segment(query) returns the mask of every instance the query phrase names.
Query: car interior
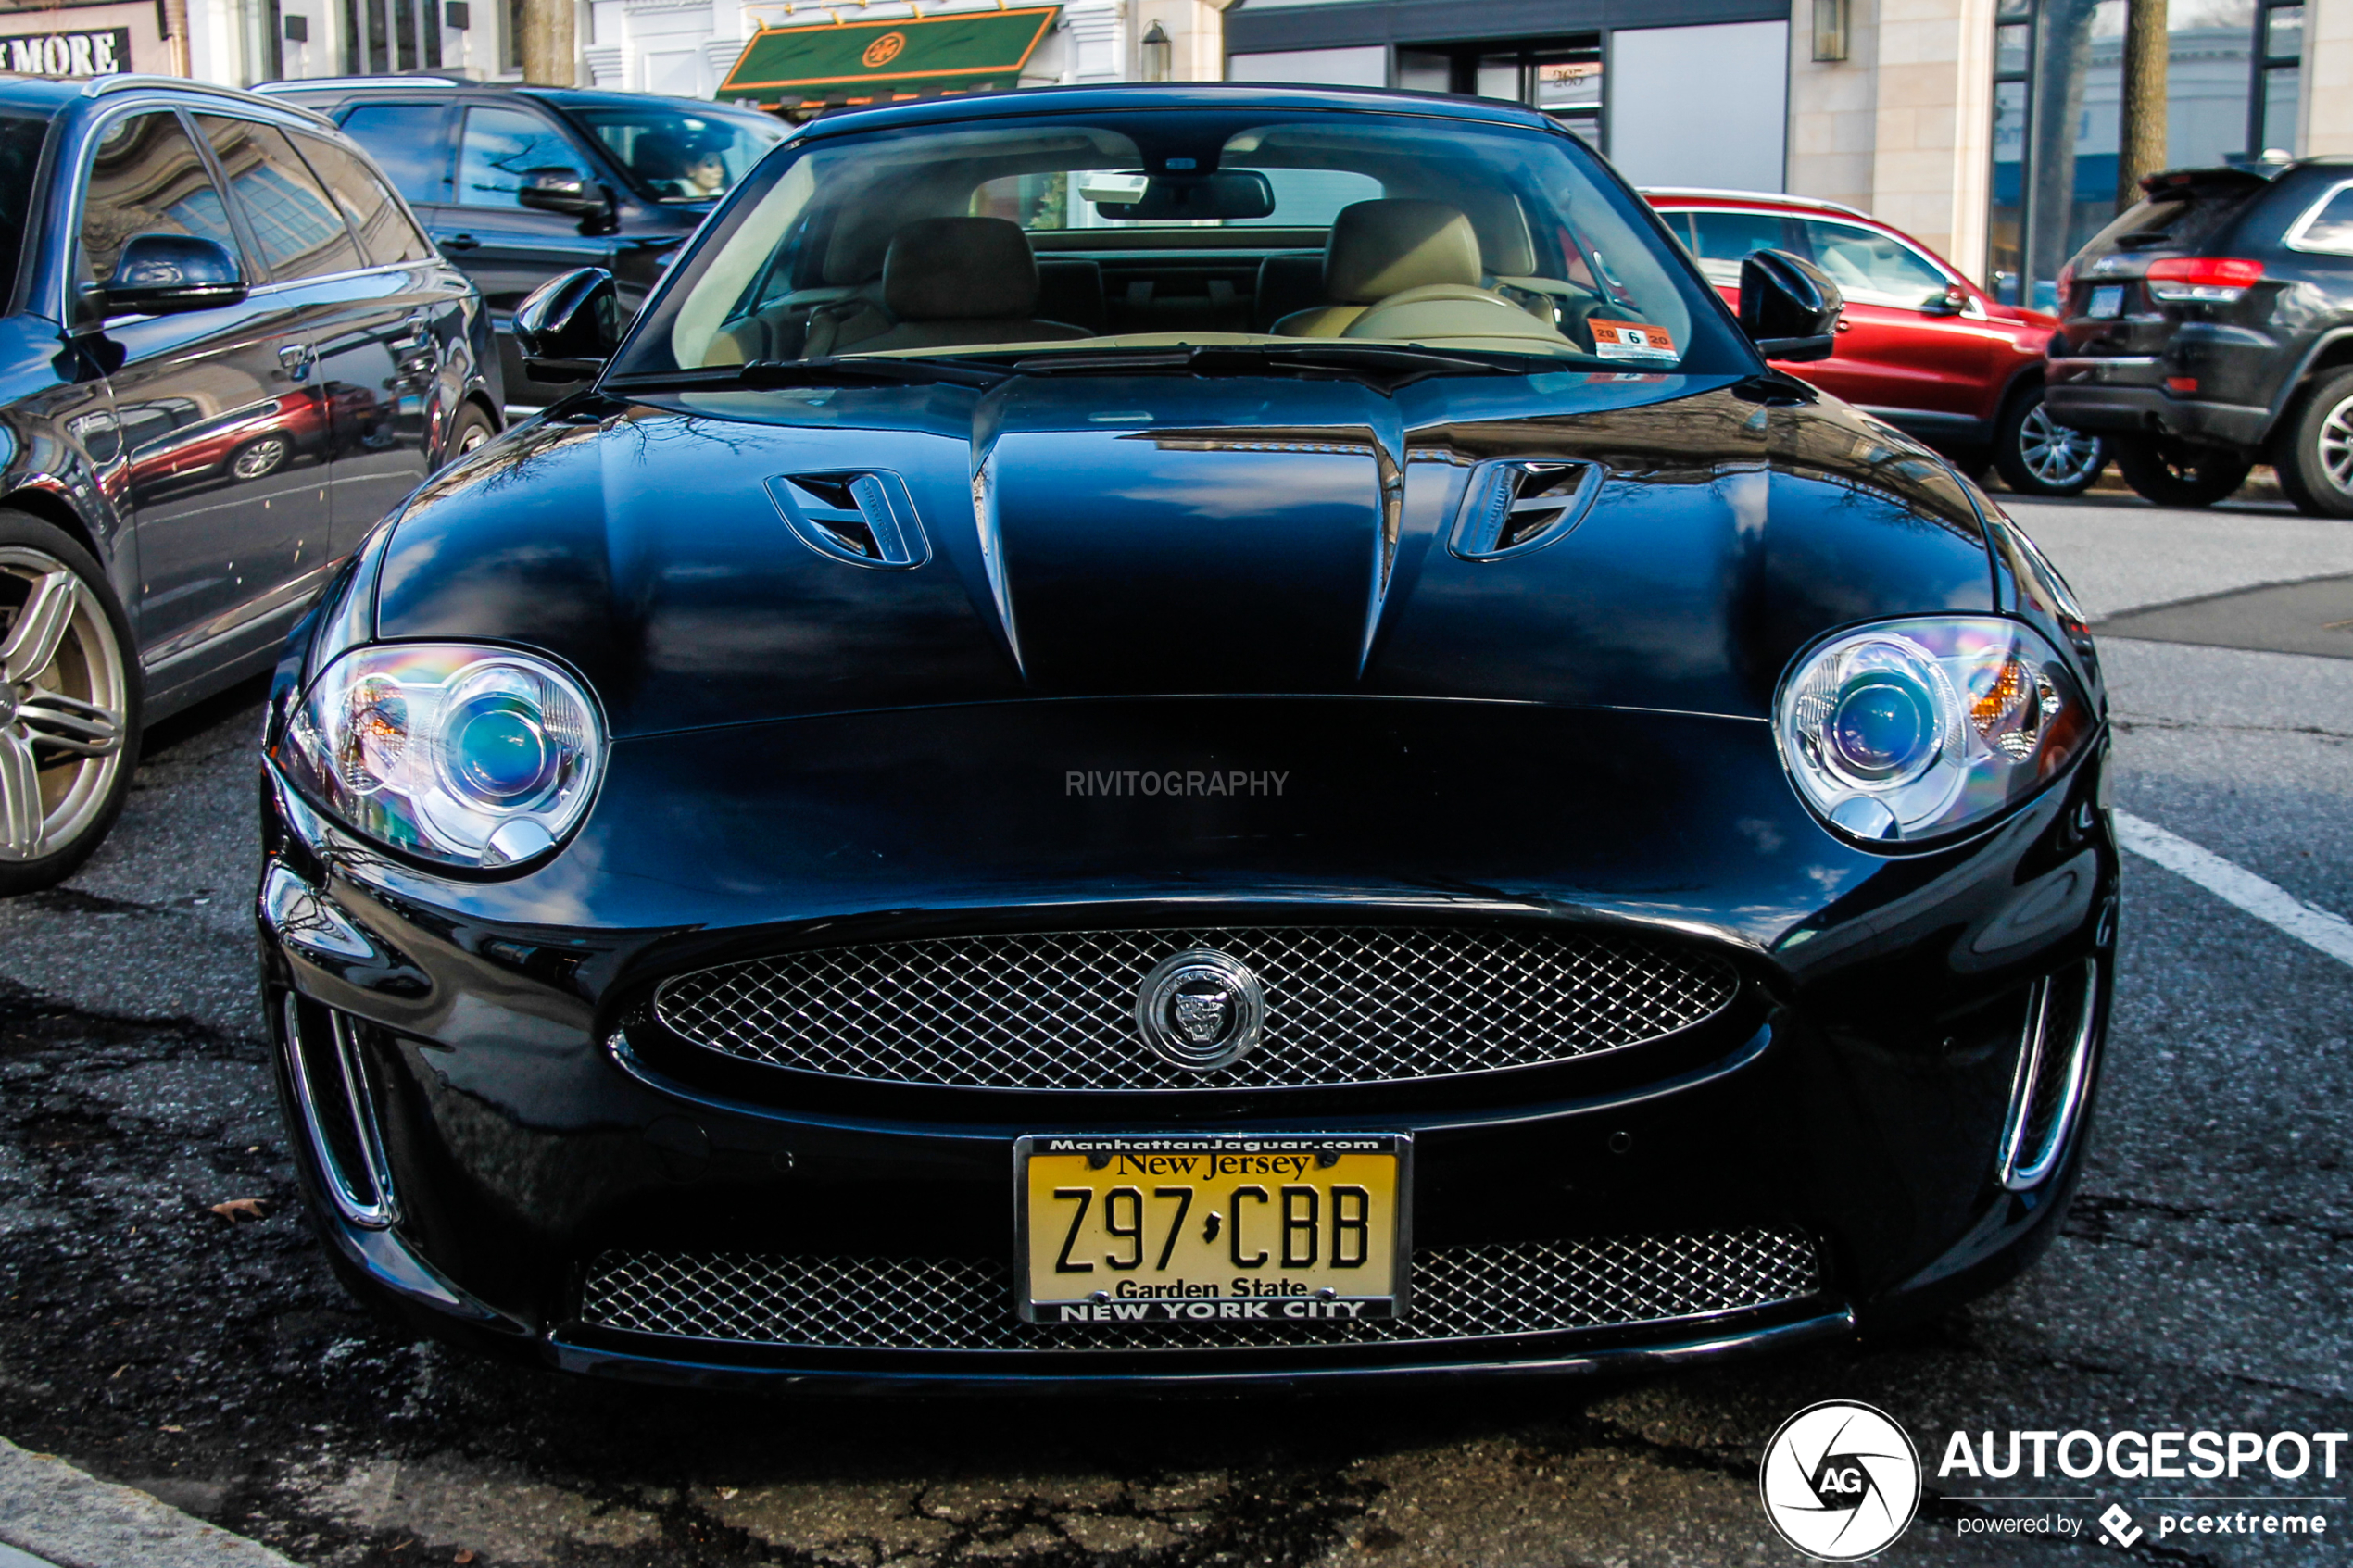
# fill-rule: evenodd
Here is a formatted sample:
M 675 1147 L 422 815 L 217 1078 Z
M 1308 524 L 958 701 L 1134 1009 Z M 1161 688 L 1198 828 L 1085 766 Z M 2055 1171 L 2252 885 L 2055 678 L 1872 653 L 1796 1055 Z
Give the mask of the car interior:
M 718 366 L 852 354 L 934 352 L 991 345 L 1348 339 L 1629 360 L 1620 370 L 1672 368 L 1690 312 L 1650 253 L 1595 192 L 1566 206 L 1555 193 L 1511 182 L 1512 165 L 1395 137 L 1274 126 L 1227 140 L 1209 173 L 1157 168 L 1131 143 L 1109 132 L 981 132 L 933 138 L 998 145 L 940 147 L 924 160 L 814 149 L 736 231 L 695 287 L 673 333 L 679 365 Z

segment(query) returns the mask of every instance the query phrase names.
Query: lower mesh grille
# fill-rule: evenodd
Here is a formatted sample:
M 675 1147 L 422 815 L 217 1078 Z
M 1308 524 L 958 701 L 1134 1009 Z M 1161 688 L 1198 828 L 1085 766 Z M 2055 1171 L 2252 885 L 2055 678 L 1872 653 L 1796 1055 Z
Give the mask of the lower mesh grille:
M 1807 1237 L 1789 1231 L 1745 1231 L 1424 1248 L 1414 1254 L 1408 1311 L 1399 1320 L 1337 1323 L 1029 1324 L 1014 1317 L 1012 1268 L 990 1261 L 613 1252 L 597 1258 L 585 1287 L 582 1318 L 595 1326 L 683 1338 L 831 1348 L 975 1350 L 1114 1350 L 1437 1342 L 1662 1322 L 1793 1300 L 1815 1293 L 1820 1283 L 1816 1251 Z

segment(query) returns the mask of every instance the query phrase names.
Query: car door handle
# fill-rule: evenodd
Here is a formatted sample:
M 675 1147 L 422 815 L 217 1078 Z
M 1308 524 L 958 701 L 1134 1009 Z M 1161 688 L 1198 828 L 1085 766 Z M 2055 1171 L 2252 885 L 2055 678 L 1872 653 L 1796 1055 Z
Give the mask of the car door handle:
M 291 380 L 300 382 L 307 380 L 311 368 L 318 361 L 315 346 L 306 343 L 283 345 L 277 350 L 278 359 Z
M 467 251 L 479 248 L 482 242 L 467 232 L 450 236 L 442 242 L 442 248 L 446 250 L 459 251 Z

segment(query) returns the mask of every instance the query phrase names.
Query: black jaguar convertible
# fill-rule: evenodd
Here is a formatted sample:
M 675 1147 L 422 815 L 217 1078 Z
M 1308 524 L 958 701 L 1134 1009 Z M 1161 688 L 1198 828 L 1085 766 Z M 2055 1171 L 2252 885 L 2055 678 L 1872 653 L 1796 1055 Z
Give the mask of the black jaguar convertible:
M 351 1286 L 441 1331 L 578 1372 L 698 1383 L 1189 1384 L 1639 1365 L 1795 1343 L 1939 1309 L 2015 1273 L 2051 1237 L 2075 1182 L 2108 1010 L 2117 889 L 2098 659 L 2063 583 L 1993 503 L 1929 450 L 1766 365 L 1831 352 L 1837 291 L 1797 257 L 1752 256 L 1735 317 L 1616 173 L 1545 118 L 1499 104 L 1357 91 L 1177 86 L 1024 92 L 849 112 L 802 128 L 734 192 L 625 332 L 602 273 L 560 278 L 518 314 L 518 341 L 569 396 L 432 481 L 367 542 L 284 656 L 269 722 L 260 927 L 286 1107 L 317 1217 Z

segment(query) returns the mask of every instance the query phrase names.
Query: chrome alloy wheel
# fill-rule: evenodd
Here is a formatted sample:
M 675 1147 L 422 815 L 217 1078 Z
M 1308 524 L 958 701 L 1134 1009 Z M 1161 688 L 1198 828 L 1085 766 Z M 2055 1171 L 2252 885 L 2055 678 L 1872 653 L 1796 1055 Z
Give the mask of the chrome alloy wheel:
M 36 860 L 66 847 L 103 812 L 121 763 L 129 686 L 123 656 L 99 599 L 64 562 L 36 547 L 0 546 L 0 862 Z
M 463 455 L 474 451 L 488 442 L 492 433 L 485 426 L 476 423 L 468 426 L 461 434 L 458 446 L 458 455 Z
M 232 461 L 232 472 L 238 480 L 249 480 L 263 477 L 274 471 L 284 463 L 291 451 L 291 444 L 284 436 L 272 434 L 258 439 L 238 452 Z
M 2045 407 L 2038 403 L 2020 420 L 2018 438 L 2020 455 L 2028 470 L 2045 483 L 2057 488 L 2078 484 L 2098 470 L 2106 457 L 2098 436 L 2059 423 L 2051 418 Z
M 2347 396 L 2337 403 L 2322 420 L 2318 436 L 2318 453 L 2322 468 L 2329 482 L 2340 491 L 2353 495 L 2353 396 Z

